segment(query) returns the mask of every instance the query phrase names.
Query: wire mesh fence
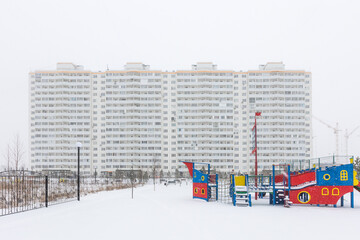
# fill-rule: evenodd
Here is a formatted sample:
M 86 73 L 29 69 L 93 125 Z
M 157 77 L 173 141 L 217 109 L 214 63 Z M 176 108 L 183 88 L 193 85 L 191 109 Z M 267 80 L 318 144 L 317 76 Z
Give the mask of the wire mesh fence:
M 227 179 L 223 178 L 225 179 L 220 179 L 218 182 L 218 201 L 222 203 L 231 204 L 232 204 L 232 199 L 230 195 L 230 178 Z

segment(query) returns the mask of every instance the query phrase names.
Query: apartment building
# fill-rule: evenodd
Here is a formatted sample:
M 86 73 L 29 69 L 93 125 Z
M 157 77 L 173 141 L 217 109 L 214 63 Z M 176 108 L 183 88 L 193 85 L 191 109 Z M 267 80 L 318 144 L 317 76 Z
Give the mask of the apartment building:
M 86 174 L 91 174 L 96 170 L 100 173 L 111 173 L 118 169 L 123 170 L 134 168 L 149 171 L 154 165 L 158 166 L 165 172 L 186 171 L 181 161 L 209 162 L 219 171 L 237 171 L 248 172 L 253 170 L 254 158 L 251 154 L 250 137 L 255 111 L 261 111 L 262 115 L 258 121 L 259 169 L 268 169 L 272 163 L 311 157 L 311 73 L 297 70 L 286 70 L 283 63 L 270 63 L 260 66 L 259 70 L 245 72 L 229 70 L 218 70 L 216 65 L 209 62 L 194 64 L 190 70 L 179 70 L 171 72 L 151 70 L 149 66 L 141 63 L 127 63 L 122 70 L 109 70 L 101 72 L 87 71 L 81 66 L 70 63 L 59 63 L 55 71 L 36 71 L 29 74 L 30 84 L 30 158 L 32 170 L 74 170 L 76 166 L 76 142 L 82 142 L 81 170 Z
M 235 125 L 238 120 L 234 118 L 234 75 L 234 71 L 228 70 L 223 70 L 219 71 L 216 66 L 211 63 L 199 63 L 192 66 L 192 70 L 181 70 L 176 72 L 176 99 L 177 107 L 176 111 L 177 139 L 177 159 L 173 162 L 182 161 L 211 162 L 213 166 L 221 171 L 230 171 L 238 164 L 239 158 L 239 152 L 235 144 L 235 136 L 238 136 Z
M 66 170 L 75 170 L 77 165 L 77 153 L 74 149 L 77 141 L 83 143 L 82 152 L 82 160 L 81 164 L 84 171 L 90 172 L 92 164 L 91 157 L 92 118 L 92 73 L 83 69 L 84 67 L 70 63 L 58 63 L 56 71 L 38 71 L 29 74 L 30 80 L 29 110 L 30 118 L 30 161 L 32 169 L 41 170 L 49 169 Z
M 152 168 L 153 164 L 160 164 L 161 159 L 162 141 L 162 106 L 163 102 L 162 97 L 162 71 L 150 71 L 148 66 L 141 63 L 132 63 L 125 65 L 125 71 L 108 71 L 104 73 L 105 77 L 105 92 L 100 101 L 105 100 L 103 105 L 98 105 L 100 111 L 104 111 L 99 117 L 106 119 L 101 121 L 106 126 L 100 130 L 106 132 L 102 137 L 100 143 L 104 146 L 98 154 L 105 154 L 105 158 L 102 158 L 100 163 L 93 155 L 95 161 L 102 171 L 112 171 L 116 169 L 124 170 L 133 167 L 144 170 L 148 170 Z
M 260 65 L 258 70 L 250 70 L 242 75 L 242 102 L 241 106 L 242 110 L 241 122 L 242 130 L 242 159 L 243 165 L 241 166 L 244 171 L 254 171 L 254 156 L 248 153 L 252 150 L 250 138 L 252 128 L 254 124 L 255 112 L 261 112 L 261 116 L 257 118 L 258 169 L 263 170 L 270 170 L 273 163 L 288 163 L 290 161 L 298 165 L 298 161 L 310 158 L 312 154 L 312 124 L 311 73 L 301 70 L 286 70 L 285 65 L 281 62 L 272 62 L 265 65 Z

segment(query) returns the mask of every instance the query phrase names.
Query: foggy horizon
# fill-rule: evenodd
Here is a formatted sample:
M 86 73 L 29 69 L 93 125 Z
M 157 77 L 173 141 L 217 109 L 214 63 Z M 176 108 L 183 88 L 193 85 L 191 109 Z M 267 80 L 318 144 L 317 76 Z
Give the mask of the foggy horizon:
M 200 62 L 211 62 L 217 65 L 219 70 L 245 71 L 258 69 L 259 65 L 269 62 L 283 62 L 286 69 L 306 70 L 312 73 L 312 114 L 334 127 L 338 121 L 340 129 L 340 155 L 345 155 L 345 130 L 351 131 L 360 125 L 360 114 L 357 110 L 359 105 L 356 99 L 360 85 L 358 78 L 358 57 L 360 53 L 359 15 L 360 3 L 356 1 L 311 1 L 290 2 L 286 1 L 130 1 L 42 1 L 5 1 L 0 3 L 0 30 L 2 34 L 0 41 L 0 62 L 3 85 L 0 90 L 2 117 L 0 121 L 0 152 L 3 156 L 7 143 L 12 140 L 14 135 L 18 133 L 28 153 L 29 72 L 40 70 L 55 70 L 57 62 L 71 62 L 92 71 L 120 70 L 128 62 L 142 62 L 154 70 L 170 71 L 191 69 L 191 65 Z M 333 130 L 313 118 L 313 157 L 326 156 L 335 154 L 335 138 Z M 349 155 L 360 156 L 360 130 L 356 130 L 349 138 Z M 0 168 L 5 164 L 3 157 L 0 157 Z M 25 161 L 28 167 L 28 157 L 26 153 Z

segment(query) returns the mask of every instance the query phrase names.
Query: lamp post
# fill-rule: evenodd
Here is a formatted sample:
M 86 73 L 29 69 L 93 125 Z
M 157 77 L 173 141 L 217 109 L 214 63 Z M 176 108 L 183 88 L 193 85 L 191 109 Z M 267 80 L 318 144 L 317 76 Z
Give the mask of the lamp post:
M 130 175 L 130 178 L 132 190 L 131 194 L 132 192 L 131 196 L 132 194 L 132 198 L 133 200 L 134 185 L 134 176 L 133 163 L 132 163 Z
M 153 178 L 154 190 L 155 192 L 155 187 L 156 183 L 155 182 L 156 178 L 155 174 L 156 176 L 156 157 L 153 156 Z
M 77 142 L 76 144 L 78 152 L 78 167 L 77 171 L 78 169 L 77 180 L 77 197 L 79 202 L 80 200 L 80 149 L 82 145 L 80 142 Z
M 95 179 L 95 184 L 96 184 L 97 170 L 97 166 L 95 166 L 95 171 L 94 175 Z

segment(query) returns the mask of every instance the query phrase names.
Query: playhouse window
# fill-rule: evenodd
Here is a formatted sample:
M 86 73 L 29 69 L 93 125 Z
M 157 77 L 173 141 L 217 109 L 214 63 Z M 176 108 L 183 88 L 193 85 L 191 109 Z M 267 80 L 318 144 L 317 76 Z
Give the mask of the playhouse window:
M 308 192 L 304 191 L 303 191 L 299 193 L 298 196 L 298 201 L 301 203 L 307 203 L 311 200 L 311 196 Z
M 332 191 L 332 195 L 339 195 L 339 189 L 337 188 L 333 188 Z
M 205 189 L 203 187 L 201 190 L 201 194 L 205 194 Z
M 343 181 L 347 181 L 348 179 L 348 172 L 346 170 L 342 170 L 340 173 L 340 180 Z
M 328 174 L 324 174 L 323 179 L 327 181 L 328 180 L 330 180 L 330 175 Z
M 195 188 L 194 191 L 195 194 L 199 193 L 198 192 L 198 188 Z
M 327 188 L 323 188 L 322 191 L 322 195 L 329 195 L 329 189 Z

